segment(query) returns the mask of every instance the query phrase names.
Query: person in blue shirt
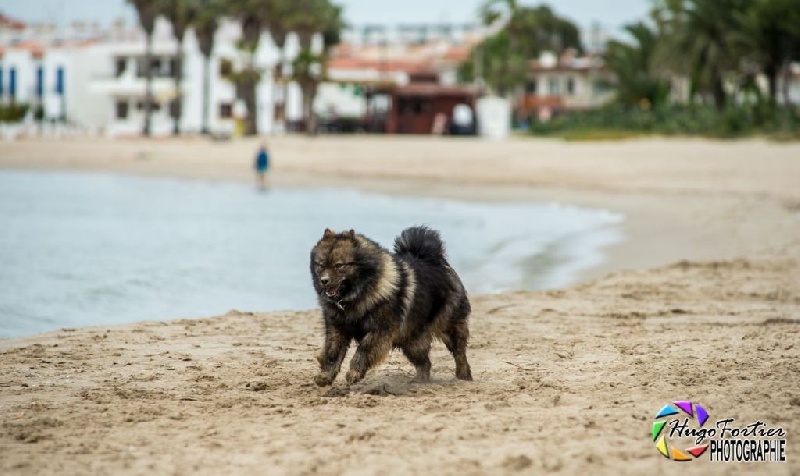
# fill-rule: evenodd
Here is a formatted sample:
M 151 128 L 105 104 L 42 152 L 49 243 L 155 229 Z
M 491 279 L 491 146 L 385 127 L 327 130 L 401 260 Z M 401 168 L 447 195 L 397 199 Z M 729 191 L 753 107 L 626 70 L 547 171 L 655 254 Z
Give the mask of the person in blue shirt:
M 254 166 L 257 176 L 257 184 L 260 189 L 265 189 L 267 185 L 266 175 L 269 167 L 269 153 L 265 142 L 263 142 L 260 147 L 256 155 Z

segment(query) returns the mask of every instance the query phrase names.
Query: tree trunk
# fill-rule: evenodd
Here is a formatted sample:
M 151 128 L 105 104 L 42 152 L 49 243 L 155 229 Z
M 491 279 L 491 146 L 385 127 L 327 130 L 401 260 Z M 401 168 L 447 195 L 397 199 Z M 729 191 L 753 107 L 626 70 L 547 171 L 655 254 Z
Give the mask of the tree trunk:
M 257 99 L 258 93 L 258 85 L 261 81 L 252 81 L 249 86 L 245 96 L 245 103 L 248 111 L 247 115 L 246 130 L 247 135 L 258 135 L 258 103 Z
M 312 136 L 317 134 L 317 119 L 313 109 L 313 105 L 317 91 L 317 84 L 309 84 L 302 88 L 304 117 L 306 126 L 306 134 Z
M 254 78 L 248 78 L 236 87 L 237 91 L 237 95 L 244 103 L 247 110 L 247 114 L 245 118 L 245 125 L 244 134 L 247 136 L 258 135 L 257 122 L 257 91 L 258 81 Z
M 209 124 L 210 120 L 210 99 L 211 91 L 210 93 L 211 60 L 210 55 L 204 57 L 203 86 L 203 105 L 201 133 L 205 135 L 210 135 L 210 130 Z
M 152 85 L 153 81 L 152 60 L 153 31 L 146 32 L 145 66 L 146 81 L 145 88 L 145 114 L 143 128 L 142 132 L 145 137 L 151 136 L 152 130 L 152 110 L 153 96 Z
M 720 111 L 724 110 L 726 105 L 726 95 L 723 82 L 722 75 L 717 71 L 712 71 L 711 86 L 712 94 L 716 108 Z
M 764 73 L 768 81 L 768 88 L 770 100 L 772 104 L 777 103 L 777 99 L 778 91 L 777 82 L 779 69 L 779 65 L 773 61 L 769 61 L 765 66 Z
M 273 71 L 273 122 L 272 129 L 274 134 L 279 124 L 283 125 L 285 121 L 285 107 L 282 105 L 285 104 L 286 94 L 285 86 L 282 81 L 284 58 L 282 48 L 277 63 Z M 283 127 L 283 131 L 285 131 L 285 127 Z
M 182 89 L 183 75 L 183 64 L 184 60 L 183 43 L 183 37 L 177 39 L 176 69 L 174 78 L 176 95 L 174 99 L 175 103 L 175 108 L 173 120 L 173 136 L 179 136 L 181 132 L 181 122 L 183 110 L 183 93 Z
M 791 80 L 792 76 L 791 69 L 791 61 L 787 59 L 788 60 L 784 60 L 782 67 L 782 93 L 784 100 L 784 106 L 788 107 L 792 106 L 791 93 Z

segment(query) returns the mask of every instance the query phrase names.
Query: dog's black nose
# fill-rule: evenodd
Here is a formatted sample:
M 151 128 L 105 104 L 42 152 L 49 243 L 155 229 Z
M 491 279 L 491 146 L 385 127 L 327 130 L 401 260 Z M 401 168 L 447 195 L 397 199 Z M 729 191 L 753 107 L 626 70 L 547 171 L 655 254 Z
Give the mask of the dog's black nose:
M 322 285 L 327 285 L 330 281 L 331 280 L 327 277 L 322 277 L 321 276 L 320 281 Z

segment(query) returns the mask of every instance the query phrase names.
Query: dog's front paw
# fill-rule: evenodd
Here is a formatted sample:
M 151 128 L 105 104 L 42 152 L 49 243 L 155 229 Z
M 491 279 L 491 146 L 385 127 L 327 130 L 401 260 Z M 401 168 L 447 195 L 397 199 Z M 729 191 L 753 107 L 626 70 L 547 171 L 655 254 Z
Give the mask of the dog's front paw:
M 361 372 L 354 370 L 350 369 L 347 373 L 345 378 L 347 383 L 351 385 L 356 383 L 363 379 L 363 375 Z
M 319 373 L 314 377 L 314 381 L 318 386 L 323 387 L 331 385 L 333 381 L 333 377 L 327 373 Z

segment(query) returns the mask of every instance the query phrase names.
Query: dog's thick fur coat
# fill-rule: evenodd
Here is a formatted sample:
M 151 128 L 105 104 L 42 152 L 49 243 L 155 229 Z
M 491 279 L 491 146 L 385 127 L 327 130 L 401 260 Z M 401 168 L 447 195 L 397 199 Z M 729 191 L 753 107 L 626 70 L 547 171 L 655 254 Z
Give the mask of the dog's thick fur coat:
M 393 348 L 400 348 L 416 369 L 416 378 L 422 382 L 430 379 L 431 364 L 429 353 L 433 337 L 442 340 L 455 359 L 456 378 L 471 381 L 471 370 L 465 353 L 469 336 L 468 319 L 471 309 L 462 281 L 446 260 L 444 246 L 438 232 L 425 227 L 413 227 L 404 230 L 396 240 L 393 254 L 371 240 L 353 231 L 338 233 L 327 230 L 311 252 L 311 273 L 323 314 L 325 329 L 324 347 L 317 357 L 322 370 L 314 379 L 319 386 L 331 385 L 338 373 L 352 340 L 359 343 L 346 376 L 347 383 L 352 384 L 363 379 L 367 371 L 379 364 Z

